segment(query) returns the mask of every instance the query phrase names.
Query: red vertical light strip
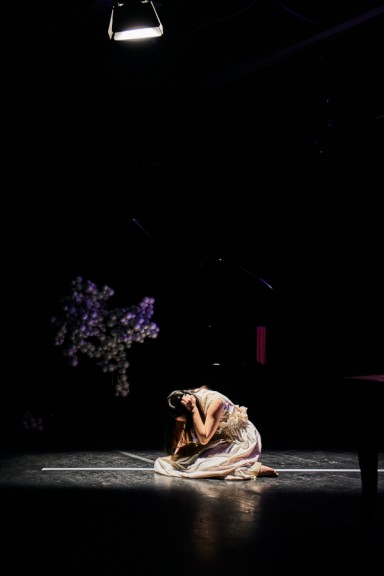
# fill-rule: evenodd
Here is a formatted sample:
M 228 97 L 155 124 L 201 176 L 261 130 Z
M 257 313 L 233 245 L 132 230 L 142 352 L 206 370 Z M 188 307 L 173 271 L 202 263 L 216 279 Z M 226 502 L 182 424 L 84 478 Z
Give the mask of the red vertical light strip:
M 260 364 L 266 364 L 266 326 L 256 326 L 256 362 Z

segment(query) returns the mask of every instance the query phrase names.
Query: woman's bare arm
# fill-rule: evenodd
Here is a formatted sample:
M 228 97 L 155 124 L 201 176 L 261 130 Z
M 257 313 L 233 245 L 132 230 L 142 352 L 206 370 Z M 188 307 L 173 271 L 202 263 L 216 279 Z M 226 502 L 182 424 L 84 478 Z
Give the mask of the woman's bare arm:
M 200 413 L 196 405 L 196 397 L 192 395 L 184 395 L 182 402 L 192 413 L 193 423 L 196 434 L 200 443 L 204 445 L 208 443 L 216 432 L 224 406 L 223 401 L 219 398 L 211 402 L 205 416 L 205 421 L 202 420 Z

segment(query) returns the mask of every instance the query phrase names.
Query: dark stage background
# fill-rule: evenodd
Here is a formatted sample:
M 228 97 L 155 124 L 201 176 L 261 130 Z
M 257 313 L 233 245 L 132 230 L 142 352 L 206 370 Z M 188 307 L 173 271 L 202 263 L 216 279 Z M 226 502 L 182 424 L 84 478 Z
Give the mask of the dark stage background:
M 246 405 L 268 448 L 356 447 L 362 423 L 374 423 L 373 434 L 383 443 L 381 418 L 383 383 L 347 380 L 345 376 L 383 374 L 383 117 L 383 7 L 379 2 L 347 3 L 290 3 L 219 4 L 181 7 L 170 2 L 157 6 L 165 27 L 164 38 L 133 47 L 110 42 L 107 32 L 112 3 L 87 1 L 4 7 L 9 24 L 4 39 L 3 142 L 3 319 L 2 438 L 5 447 L 162 447 L 163 399 L 172 389 L 207 384 L 228 394 L 236 403 Z M 147 295 L 155 299 L 153 320 L 159 327 L 159 338 L 133 345 L 128 355 L 130 391 L 126 398 L 115 397 L 111 378 L 84 356 L 76 368 L 68 366 L 60 348 L 55 346 L 51 319 L 76 276 L 114 288 L 113 307 L 131 306 Z M 266 364 L 256 362 L 256 326 L 266 326 Z

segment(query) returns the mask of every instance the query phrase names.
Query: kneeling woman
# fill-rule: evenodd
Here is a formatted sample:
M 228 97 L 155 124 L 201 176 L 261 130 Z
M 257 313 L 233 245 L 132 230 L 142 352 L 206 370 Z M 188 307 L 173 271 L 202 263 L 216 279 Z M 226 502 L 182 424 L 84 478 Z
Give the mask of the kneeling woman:
M 166 433 L 164 449 L 167 455 L 156 459 L 154 468 L 155 472 L 168 476 L 188 478 L 221 478 L 227 480 L 247 480 L 263 476 L 279 476 L 273 468 L 265 466 L 259 462 L 261 451 L 261 437 L 255 426 L 249 421 L 246 407 L 237 405 L 221 393 L 204 387 L 190 390 L 174 390 L 167 398 L 167 408 L 170 426 Z

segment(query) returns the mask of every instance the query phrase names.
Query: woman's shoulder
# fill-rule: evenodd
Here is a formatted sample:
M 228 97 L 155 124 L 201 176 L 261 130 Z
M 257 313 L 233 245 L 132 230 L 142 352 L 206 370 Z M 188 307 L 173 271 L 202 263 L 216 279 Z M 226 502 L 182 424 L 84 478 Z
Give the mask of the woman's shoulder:
M 205 387 L 199 390 L 195 393 L 200 399 L 204 399 L 206 407 L 210 406 L 213 402 L 216 404 L 223 404 L 226 408 L 233 404 L 225 395 L 218 391 L 214 390 Z
M 187 392 L 194 393 L 195 393 L 201 390 L 211 390 L 205 385 L 191 389 L 188 389 Z

